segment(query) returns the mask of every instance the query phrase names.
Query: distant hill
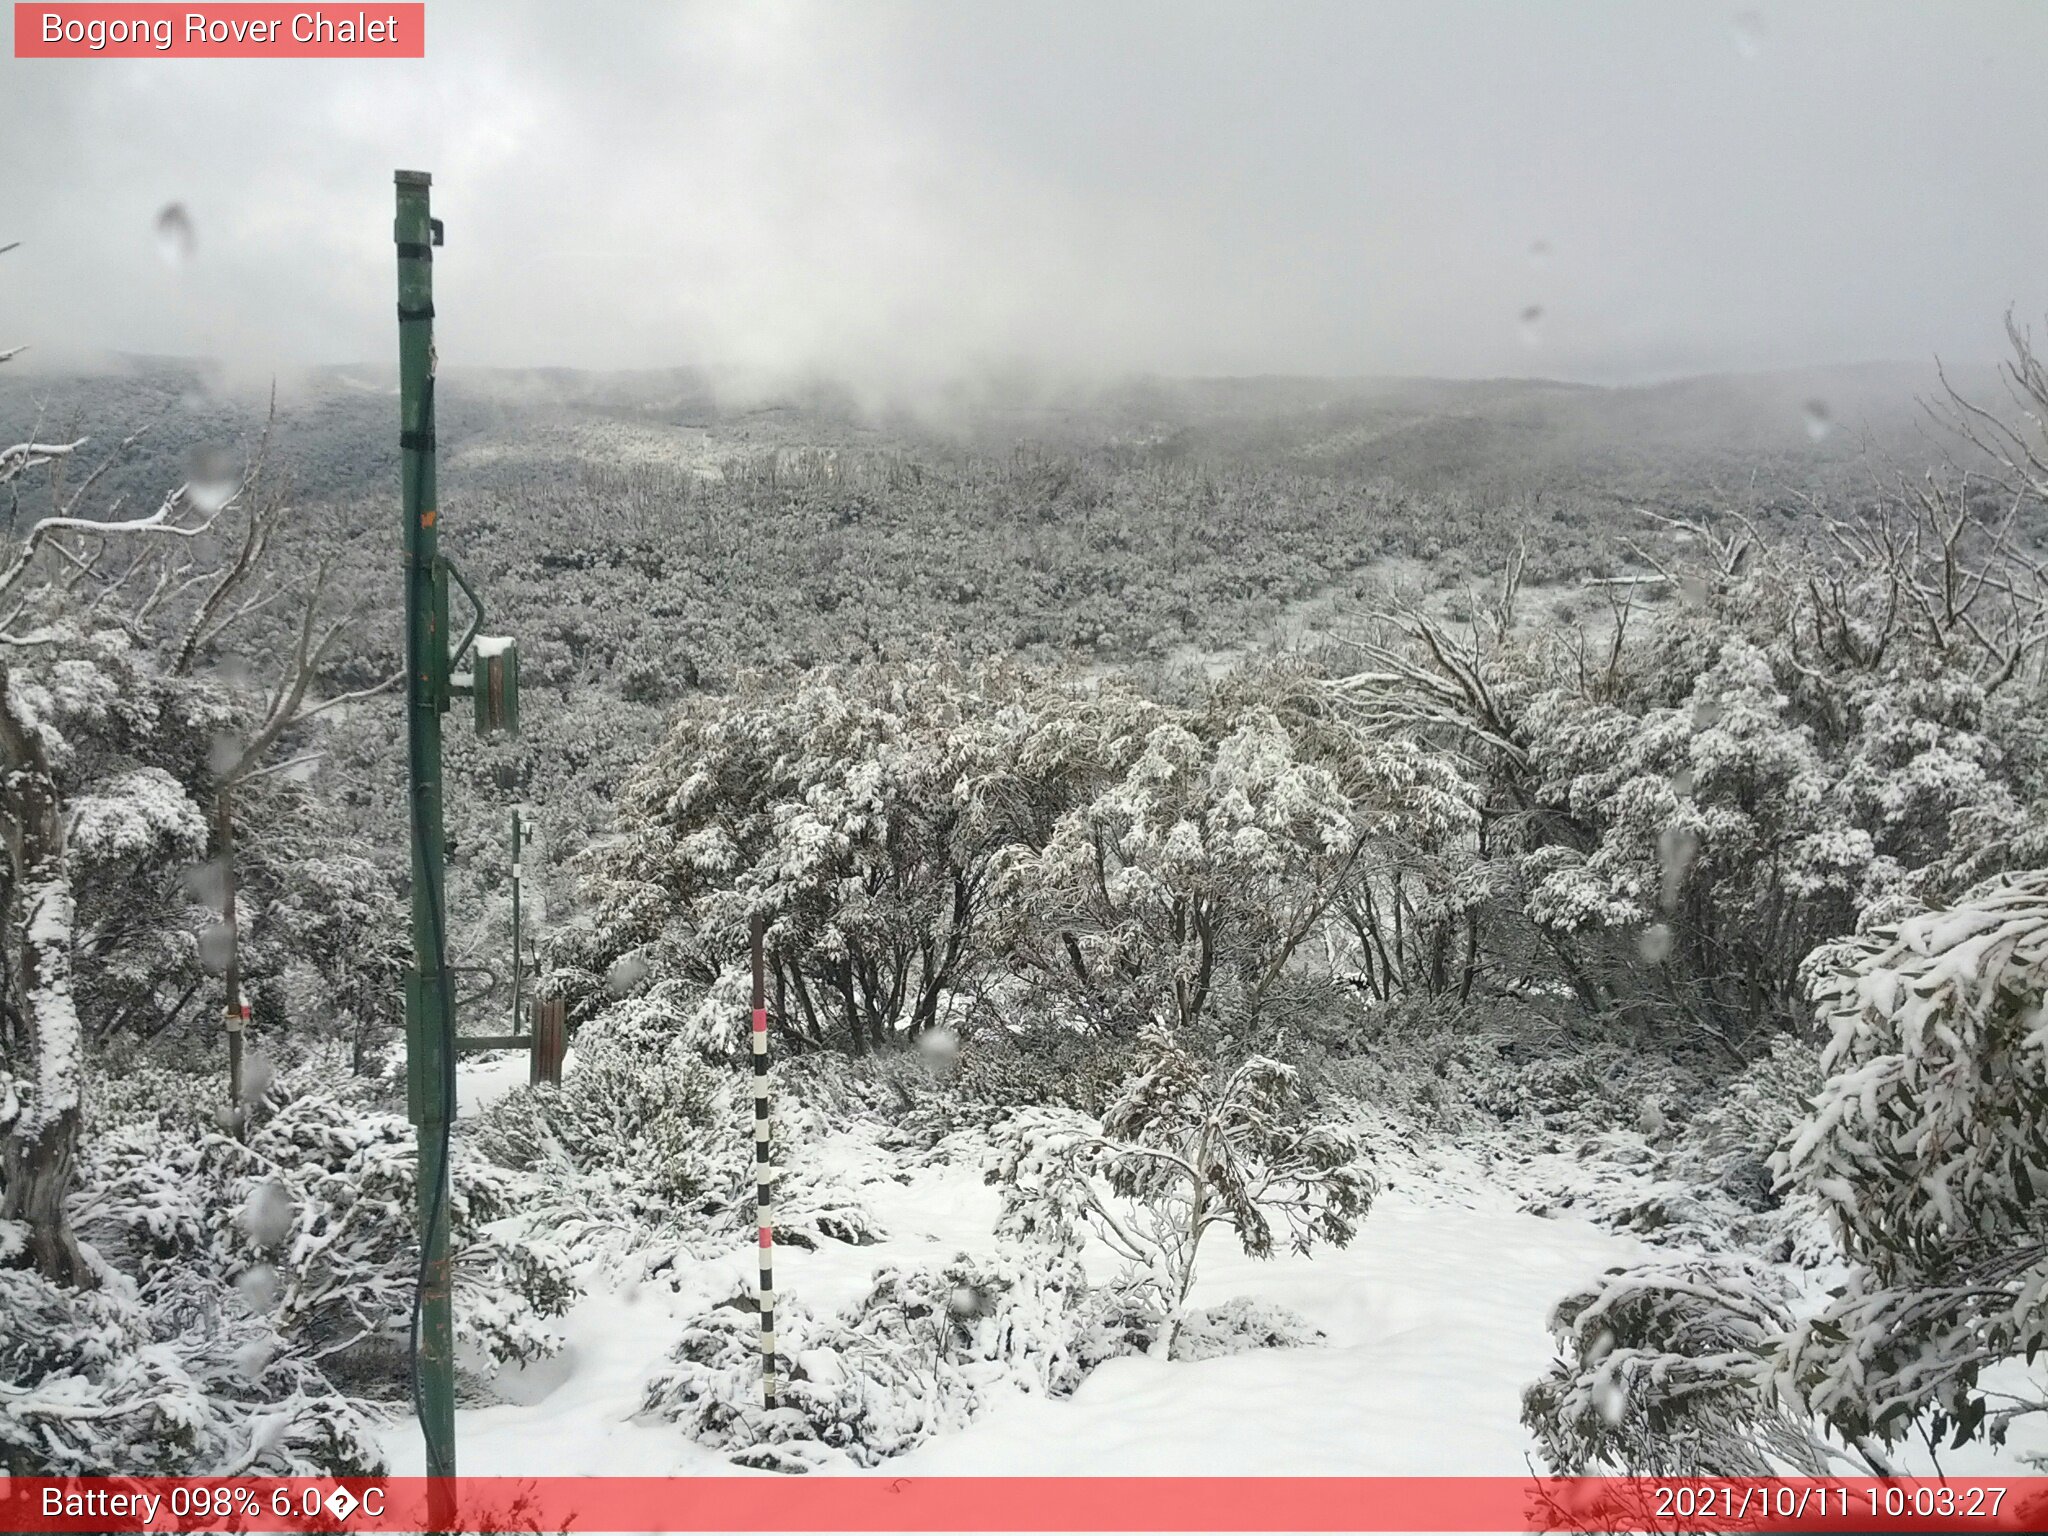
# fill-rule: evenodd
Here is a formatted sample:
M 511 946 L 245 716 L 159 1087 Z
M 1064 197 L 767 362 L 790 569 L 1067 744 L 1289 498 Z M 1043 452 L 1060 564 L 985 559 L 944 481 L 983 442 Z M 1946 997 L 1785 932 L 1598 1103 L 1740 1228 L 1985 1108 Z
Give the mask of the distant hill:
M 1931 366 L 1879 364 L 1860 367 L 1690 379 L 1644 386 L 1604 387 L 1534 379 L 1139 379 L 1057 392 L 996 378 L 958 387 L 917 409 L 867 401 L 826 382 L 768 395 L 727 391 L 694 369 L 595 372 L 560 368 L 442 370 L 438 406 L 448 474 L 459 484 L 466 450 L 498 471 L 563 454 L 676 454 L 699 466 L 774 449 L 811 448 L 940 456 L 1031 451 L 1141 453 L 1165 460 L 1232 461 L 1488 498 L 1589 497 L 1595 501 L 1747 486 L 1824 485 L 1860 468 L 1866 444 L 1912 468 L 1934 457 L 1914 402 L 1938 386 Z M 0 368 L 0 424 L 18 436 L 40 420 L 43 435 L 89 436 L 106 445 L 150 423 L 127 472 L 137 495 L 164 484 L 195 447 L 250 443 L 264 419 L 261 392 L 229 387 L 218 369 L 191 360 L 125 357 L 88 369 Z M 395 472 L 395 375 L 387 366 L 319 368 L 279 381 L 279 457 L 307 497 L 383 495 Z M 1959 381 L 1988 400 L 1998 398 L 1987 375 Z

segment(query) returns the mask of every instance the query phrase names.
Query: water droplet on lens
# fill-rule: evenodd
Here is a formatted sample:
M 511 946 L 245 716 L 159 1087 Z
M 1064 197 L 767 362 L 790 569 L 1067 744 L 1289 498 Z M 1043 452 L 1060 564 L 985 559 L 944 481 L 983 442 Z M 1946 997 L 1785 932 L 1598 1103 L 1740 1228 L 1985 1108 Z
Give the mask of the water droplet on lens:
M 1672 775 L 1670 782 L 1673 793 L 1682 798 L 1691 796 L 1695 786 L 1695 775 L 1689 767 L 1680 770 Z
M 611 966 L 606 975 L 605 982 L 608 991 L 615 997 L 622 996 L 643 981 L 649 973 L 649 964 L 645 958 L 636 954 L 623 957 Z
M 171 202 L 162 207 L 156 216 L 154 226 L 160 252 L 167 263 L 173 266 L 182 266 L 192 258 L 196 244 L 195 231 L 189 213 L 182 202 Z
M 1673 934 L 1669 925 L 1660 922 L 1645 928 L 1638 937 L 1638 949 L 1643 960 L 1653 964 L 1662 962 L 1670 955 L 1673 945 Z
M 1810 440 L 1819 442 L 1829 435 L 1833 427 L 1831 415 L 1825 401 L 1814 399 L 1806 402 L 1803 408 L 1803 419 L 1806 432 Z
M 1674 826 L 1665 828 L 1659 838 L 1659 855 L 1662 877 L 1660 898 L 1662 907 L 1667 912 L 1675 910 L 1687 874 L 1698 853 L 1699 842 L 1697 833 L 1690 827 Z
M 1758 57 L 1763 49 L 1766 38 L 1766 28 L 1761 16 L 1753 11 L 1744 11 L 1733 18 L 1732 29 L 1735 46 L 1742 57 L 1752 59 Z
M 1528 252 L 1529 259 L 1533 265 L 1541 267 L 1547 264 L 1552 254 L 1552 248 L 1546 240 L 1538 239 L 1531 243 Z
M 242 1345 L 232 1352 L 230 1358 L 238 1373 L 246 1380 L 253 1382 L 260 1381 L 275 1353 L 273 1342 L 266 1339 L 258 1339 Z
M 1724 707 L 1718 700 L 1707 698 L 1696 702 L 1693 709 L 1693 723 L 1696 729 L 1709 729 L 1718 724 L 1724 713 Z
M 257 1264 L 245 1271 L 233 1282 L 236 1292 L 252 1310 L 267 1310 L 275 1301 L 279 1292 L 279 1278 L 275 1269 L 268 1264 Z
M 1544 313 L 1541 305 L 1531 305 L 1522 310 L 1520 317 L 1520 333 L 1524 345 L 1533 348 L 1539 346 L 1542 340 L 1541 329 Z
M 1607 1423 L 1618 1426 L 1626 1415 L 1627 1405 L 1627 1391 L 1625 1385 L 1612 1372 L 1602 1371 L 1593 1383 L 1592 1394 L 1596 1408 Z
M 253 1053 L 245 1064 L 242 1097 L 245 1103 L 253 1105 L 261 1101 L 275 1080 L 276 1066 L 266 1054 Z
M 281 1244 L 291 1230 L 296 1214 L 293 1198 L 283 1185 L 275 1181 L 266 1181 L 255 1186 L 239 1214 L 238 1222 L 256 1245 L 267 1248 Z
M 231 500 L 239 487 L 240 479 L 235 459 L 225 450 L 215 447 L 200 447 L 188 454 L 186 466 L 186 497 L 204 512 L 217 512 Z
M 244 750 L 242 742 L 231 734 L 223 732 L 215 734 L 208 747 L 208 770 L 216 777 L 222 777 L 230 773 L 240 761 Z
M 225 866 L 219 859 L 209 859 L 190 866 L 180 875 L 180 886 L 184 895 L 193 902 L 218 910 L 224 908 L 227 884 Z
M 200 932 L 198 939 L 199 958 L 203 968 L 211 975 L 221 975 L 225 970 L 235 942 L 235 925 L 224 920 L 209 925 Z

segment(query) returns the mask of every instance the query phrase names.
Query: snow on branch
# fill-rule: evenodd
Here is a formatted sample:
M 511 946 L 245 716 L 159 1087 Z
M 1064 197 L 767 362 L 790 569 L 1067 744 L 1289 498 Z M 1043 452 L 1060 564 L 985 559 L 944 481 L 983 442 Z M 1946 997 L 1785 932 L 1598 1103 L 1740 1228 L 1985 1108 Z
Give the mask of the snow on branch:
M 9 482 L 22 472 L 70 455 L 89 441 L 85 436 L 66 443 L 21 442 L 0 450 L 0 485 Z M 23 349 L 17 348 L 0 354 L 0 362 L 18 354 Z
M 192 525 L 173 520 L 188 501 L 188 486 L 182 484 L 167 494 L 153 514 L 121 521 L 104 521 L 60 514 L 39 520 L 30 530 L 15 560 L 0 577 L 0 597 L 11 591 L 27 573 L 46 542 L 56 533 L 70 531 L 99 536 L 145 534 L 192 539 L 206 532 L 233 498 Z

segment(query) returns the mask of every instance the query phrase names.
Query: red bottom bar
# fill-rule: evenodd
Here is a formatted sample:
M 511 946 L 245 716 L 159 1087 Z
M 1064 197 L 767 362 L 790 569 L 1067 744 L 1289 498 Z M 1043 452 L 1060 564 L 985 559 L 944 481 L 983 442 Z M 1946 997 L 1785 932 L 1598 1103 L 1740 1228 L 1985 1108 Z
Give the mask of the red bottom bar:
M 755 1475 L 690 1478 L 460 1478 L 437 1484 L 423 1478 L 277 1479 L 0 1479 L 0 1530 L 11 1532 L 304 1531 L 566 1531 L 589 1533 L 828 1531 L 861 1532 L 1277 1532 L 1822 1531 L 1851 1532 L 2041 1531 L 2048 1528 L 2048 1478 L 1771 1480 L 1484 1477 L 1386 1478 L 950 1478 Z

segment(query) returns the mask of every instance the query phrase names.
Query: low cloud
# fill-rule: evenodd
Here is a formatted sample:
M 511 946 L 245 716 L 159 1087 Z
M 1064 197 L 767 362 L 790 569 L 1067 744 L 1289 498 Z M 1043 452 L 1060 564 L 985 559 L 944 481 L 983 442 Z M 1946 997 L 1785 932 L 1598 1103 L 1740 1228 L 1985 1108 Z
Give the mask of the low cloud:
M 11 149 L 0 236 L 23 244 L 0 264 L 1 342 L 207 355 L 249 372 L 386 357 L 391 350 L 390 170 L 430 168 L 450 239 L 439 263 L 443 355 L 479 364 L 710 368 L 741 379 L 828 375 L 894 391 L 996 367 L 1059 377 L 1121 373 L 1534 374 L 1605 380 L 1891 357 L 1991 355 L 2006 306 L 2048 311 L 2048 203 L 2018 195 L 2048 158 L 2048 119 L 2032 107 L 2035 63 L 2048 55 L 2048 12 L 2037 6 L 1460 4 L 531 6 L 434 0 L 426 61 L 0 61 L 0 139 Z

